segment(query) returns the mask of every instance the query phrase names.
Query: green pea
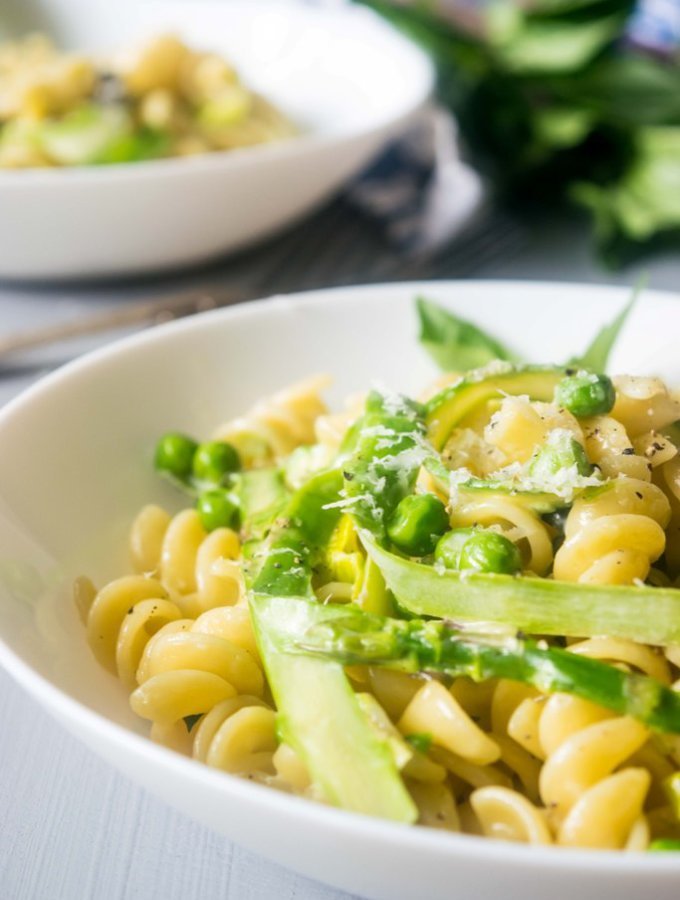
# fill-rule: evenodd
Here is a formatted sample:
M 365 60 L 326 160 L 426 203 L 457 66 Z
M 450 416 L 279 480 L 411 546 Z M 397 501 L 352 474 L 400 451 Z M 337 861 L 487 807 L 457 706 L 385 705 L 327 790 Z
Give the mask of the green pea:
M 548 479 L 566 469 L 571 469 L 574 465 L 579 475 L 588 476 L 593 472 L 593 467 L 590 463 L 581 444 L 572 437 L 567 437 L 557 442 L 549 443 L 541 447 L 529 463 L 528 472 L 532 477 Z
M 592 374 L 584 372 L 563 378 L 557 385 L 554 398 L 556 403 L 570 412 L 577 417 L 586 417 L 608 413 L 613 408 L 616 398 L 614 386 L 608 376 L 601 374 Z
M 443 535 L 437 544 L 434 552 L 435 560 L 443 564 L 447 569 L 458 570 L 461 568 L 460 561 L 462 549 L 468 540 L 476 533 L 477 529 L 471 528 L 459 528 L 450 531 Z
M 179 433 L 169 433 L 161 437 L 156 446 L 154 461 L 155 468 L 159 471 L 169 474 L 181 480 L 187 479 L 192 471 L 192 466 L 197 447 L 196 442 L 186 435 Z
M 238 526 L 239 512 L 239 506 L 232 494 L 222 489 L 214 489 L 202 493 L 197 500 L 196 508 L 203 527 L 209 532 L 221 527 L 232 528 Z
M 475 569 L 482 572 L 513 574 L 521 570 L 521 557 L 517 546 L 507 538 L 500 534 L 490 531 L 480 531 L 466 542 L 461 553 L 461 569 Z
M 480 529 L 456 529 L 443 536 L 437 545 L 435 552 L 435 559 L 440 561 L 448 568 L 458 570 L 475 570 L 479 572 L 507 574 L 514 574 L 520 571 L 522 566 L 520 553 L 515 544 L 504 536 L 493 531 Z
M 217 484 L 223 483 L 225 477 L 241 468 L 241 462 L 238 452 L 231 444 L 220 441 L 203 442 L 198 446 L 193 461 L 193 473 L 197 480 Z
M 393 543 L 402 551 L 413 556 L 425 556 L 433 551 L 438 539 L 448 527 L 448 517 L 444 503 L 432 493 L 412 494 L 401 500 L 387 526 L 387 533 Z

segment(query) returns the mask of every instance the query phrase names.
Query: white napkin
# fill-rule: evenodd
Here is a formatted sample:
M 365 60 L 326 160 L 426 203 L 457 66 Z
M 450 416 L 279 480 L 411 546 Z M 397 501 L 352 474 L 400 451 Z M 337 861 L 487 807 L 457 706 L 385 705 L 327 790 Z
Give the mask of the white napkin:
M 389 240 L 405 253 L 416 255 L 433 252 L 448 242 L 461 231 L 479 209 L 486 194 L 481 178 L 460 157 L 456 124 L 450 114 L 441 108 L 434 106 L 425 111 L 403 137 L 389 146 L 382 156 L 349 188 L 347 195 L 350 202 L 382 224 Z

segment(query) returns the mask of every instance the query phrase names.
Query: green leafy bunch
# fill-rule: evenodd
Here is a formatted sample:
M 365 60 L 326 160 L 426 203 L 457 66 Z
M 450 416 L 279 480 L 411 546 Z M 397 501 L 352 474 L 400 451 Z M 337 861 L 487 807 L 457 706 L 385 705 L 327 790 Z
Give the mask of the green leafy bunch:
M 592 212 L 597 243 L 605 259 L 614 265 L 649 247 L 652 241 L 676 241 L 680 234 L 680 55 L 655 55 L 636 46 L 627 33 L 636 7 L 633 0 L 538 0 L 526 5 L 513 0 L 497 0 L 478 14 L 452 3 L 384 0 L 360 0 L 404 30 L 428 50 L 438 67 L 441 98 L 455 111 L 474 162 L 491 178 L 502 197 L 528 205 L 571 200 Z

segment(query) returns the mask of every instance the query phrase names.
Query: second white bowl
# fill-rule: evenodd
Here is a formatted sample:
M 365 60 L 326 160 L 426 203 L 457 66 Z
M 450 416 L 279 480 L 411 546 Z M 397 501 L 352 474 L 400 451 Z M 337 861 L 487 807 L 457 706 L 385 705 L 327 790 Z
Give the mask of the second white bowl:
M 19 28 L 41 28 L 64 46 L 95 51 L 125 47 L 151 35 L 173 31 L 195 47 L 217 50 L 233 61 L 249 85 L 261 91 L 301 127 L 301 136 L 285 142 L 199 157 L 92 168 L 14 171 L 0 170 L 0 278 L 33 279 L 112 276 L 179 267 L 239 249 L 278 230 L 321 204 L 358 173 L 423 104 L 433 89 L 433 69 L 423 54 L 370 12 L 356 7 L 315 7 L 297 0 L 162 2 L 55 0 L 38 4 L 39 18 L 24 18 L 22 0 L 9 0 L 8 22 L 14 13 Z

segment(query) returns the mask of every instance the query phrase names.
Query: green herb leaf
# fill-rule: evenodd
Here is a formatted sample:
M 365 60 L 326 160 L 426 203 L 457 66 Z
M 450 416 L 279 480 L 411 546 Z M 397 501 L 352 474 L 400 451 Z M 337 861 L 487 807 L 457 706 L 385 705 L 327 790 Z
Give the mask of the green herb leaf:
M 141 128 L 132 133 L 121 136 L 106 147 L 99 157 L 95 160 L 96 164 L 115 164 L 137 162 L 160 158 L 168 154 L 171 142 L 170 133 L 148 128 Z
M 676 839 L 656 839 L 650 843 L 648 850 L 652 852 L 676 852 L 680 851 L 680 840 Z
M 433 736 L 429 733 L 412 733 L 405 736 L 405 740 L 417 751 L 424 754 L 427 754 L 433 742 Z
M 603 186 L 593 183 L 575 184 L 571 192 L 574 199 L 590 209 L 594 216 L 596 236 L 601 246 L 606 250 L 620 238 L 640 244 L 663 232 L 678 232 L 680 224 L 680 127 L 651 127 L 639 130 L 636 140 L 635 160 L 619 183 Z
M 496 45 L 497 57 L 508 71 L 517 75 L 568 74 L 579 70 L 593 59 L 621 30 L 624 20 L 619 14 L 588 22 L 570 22 L 565 20 L 535 21 L 528 16 L 507 33 L 495 28 L 492 17 L 492 40 Z
M 638 282 L 629 301 L 613 321 L 602 327 L 582 356 L 574 357 L 567 363 L 570 365 L 575 365 L 595 372 L 602 373 L 606 371 L 610 354 L 633 307 L 645 285 L 645 280 L 644 276 Z
M 96 164 L 100 159 L 104 159 L 112 147 L 129 138 L 132 133 L 133 123 L 129 112 L 122 106 L 102 106 L 92 103 L 87 103 L 73 108 L 57 121 L 46 120 L 41 132 L 41 145 L 45 153 L 55 162 L 62 165 L 87 165 Z
M 647 56 L 618 54 L 604 57 L 562 86 L 562 91 L 568 102 L 588 110 L 594 117 L 602 117 L 619 126 L 634 128 L 672 123 L 680 121 L 680 67 L 670 65 L 663 60 Z
M 524 210 L 533 206 L 545 212 L 549 204 L 570 199 L 586 207 L 595 221 L 595 240 L 604 261 L 615 267 L 657 245 L 675 247 L 680 239 L 680 68 L 672 59 L 658 58 L 642 50 L 628 35 L 635 0 L 533 0 L 529 3 L 506 0 L 485 4 L 444 3 L 440 0 L 357 0 L 379 13 L 418 42 L 437 64 L 439 99 L 454 111 L 470 157 L 502 197 Z
M 420 325 L 420 343 L 443 371 L 463 371 L 483 366 L 493 360 L 498 359 L 515 362 L 519 361 L 518 357 L 496 340 L 473 324 L 432 302 L 422 297 L 417 297 L 416 302 Z

